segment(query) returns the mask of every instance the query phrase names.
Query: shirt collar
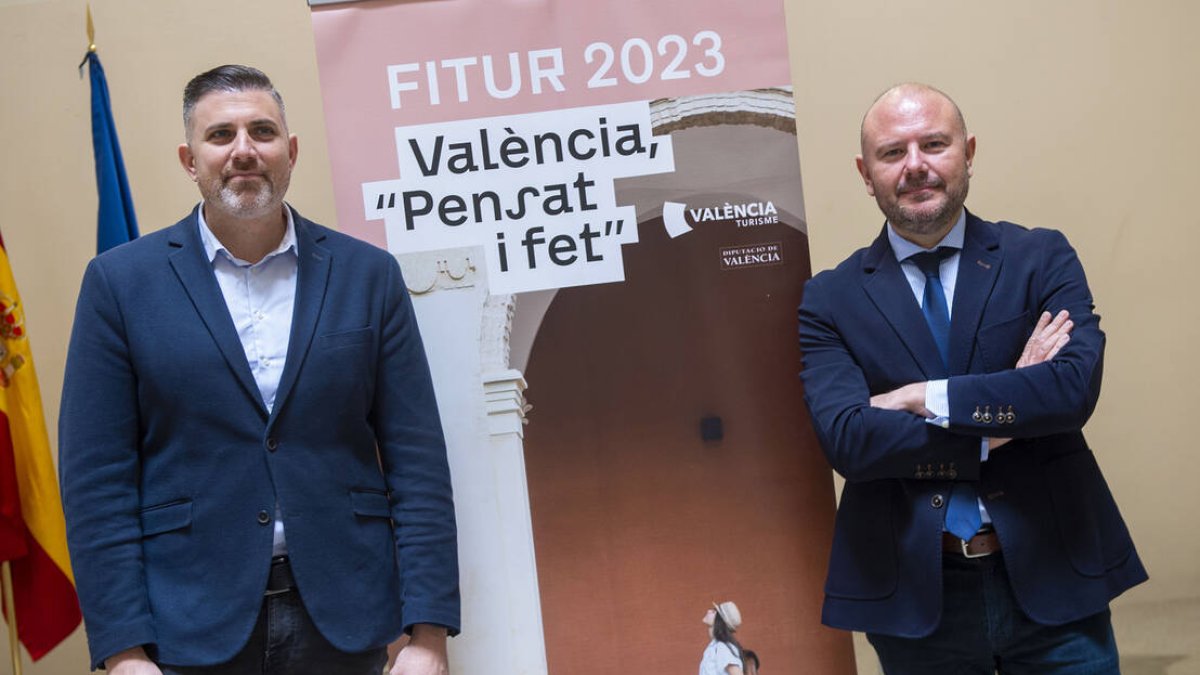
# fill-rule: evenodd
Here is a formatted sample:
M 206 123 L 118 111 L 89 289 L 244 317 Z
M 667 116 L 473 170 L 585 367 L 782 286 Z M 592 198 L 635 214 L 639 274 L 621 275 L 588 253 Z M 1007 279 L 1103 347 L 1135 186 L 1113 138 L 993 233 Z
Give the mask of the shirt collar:
M 925 249 L 905 239 L 896 233 L 891 223 L 887 222 L 886 229 L 890 245 L 898 261 L 903 261 L 917 253 L 928 250 L 935 250 L 940 247 L 947 247 L 962 250 L 965 234 L 965 220 L 966 212 L 963 208 L 957 221 L 950 231 L 936 245 L 929 249 Z
M 197 210 L 199 231 L 208 261 L 212 264 L 218 254 L 222 254 L 230 261 L 240 265 L 250 265 L 250 263 L 236 258 L 217 238 L 207 224 L 204 214 L 203 201 Z M 286 203 L 283 207 L 286 219 L 285 232 L 278 246 L 263 258 L 260 263 L 290 250 L 295 254 L 296 248 L 296 239 L 293 213 L 290 207 Z

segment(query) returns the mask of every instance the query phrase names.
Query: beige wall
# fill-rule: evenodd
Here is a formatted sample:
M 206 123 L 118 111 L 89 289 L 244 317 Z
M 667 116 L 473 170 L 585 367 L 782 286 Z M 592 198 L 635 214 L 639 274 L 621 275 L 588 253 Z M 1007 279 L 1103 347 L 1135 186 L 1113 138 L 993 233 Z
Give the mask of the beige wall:
M 787 1 L 800 140 L 814 269 L 827 268 L 873 237 L 882 220 L 853 169 L 859 115 L 875 94 L 897 80 L 931 81 L 956 97 L 980 143 L 970 207 L 983 216 L 1063 229 L 1080 251 L 1110 338 L 1104 396 L 1088 432 L 1153 578 L 1121 602 L 1200 595 L 1200 541 L 1191 536 L 1200 506 L 1200 490 L 1191 487 L 1199 464 L 1186 424 L 1192 413 L 1187 392 L 1200 370 L 1191 351 L 1200 331 L 1192 297 L 1200 271 L 1190 260 L 1200 237 L 1200 218 L 1187 201 L 1200 184 L 1195 109 L 1200 102 L 1200 47 L 1188 37 L 1200 20 L 1200 4 L 1163 0 L 1138 3 L 1020 0 L 1001 3 L 865 0 Z M 178 166 L 174 147 L 180 141 L 179 92 L 190 75 L 223 62 L 248 62 L 270 73 L 288 101 L 290 129 L 301 137 L 301 155 L 289 198 L 308 216 L 332 224 L 334 214 L 308 10 L 303 0 L 105 0 L 93 4 L 98 38 L 143 233 L 175 222 L 198 197 Z M 83 0 L 0 0 L 0 125 L 4 150 L 0 168 L 0 224 L 22 293 L 49 421 L 54 426 L 74 298 L 84 266 L 94 250 L 95 193 L 90 140 L 88 85 L 74 69 L 86 47 Z M 84 672 L 81 632 L 27 673 L 46 674 Z

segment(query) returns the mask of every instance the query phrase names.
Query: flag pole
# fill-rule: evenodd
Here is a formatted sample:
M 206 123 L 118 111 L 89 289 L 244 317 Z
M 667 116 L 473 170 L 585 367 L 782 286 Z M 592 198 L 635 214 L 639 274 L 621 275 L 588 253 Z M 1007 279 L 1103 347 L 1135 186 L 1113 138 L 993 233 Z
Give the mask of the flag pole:
M 89 44 L 88 49 L 89 52 L 96 52 L 95 37 L 94 24 L 89 2 L 86 6 L 86 30 Z
M 4 561 L 0 566 L 0 583 L 2 583 L 5 613 L 8 619 L 7 623 L 8 627 L 10 650 L 14 675 L 22 675 L 22 668 L 17 621 L 13 596 L 13 586 L 10 565 L 10 561 Z

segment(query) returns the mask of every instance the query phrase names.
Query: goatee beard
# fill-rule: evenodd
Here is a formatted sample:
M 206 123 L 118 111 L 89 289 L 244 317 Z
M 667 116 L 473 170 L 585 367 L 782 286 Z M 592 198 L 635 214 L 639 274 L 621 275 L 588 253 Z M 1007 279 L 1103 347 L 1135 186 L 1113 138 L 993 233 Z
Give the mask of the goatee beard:
M 251 194 L 244 191 L 236 191 L 228 184 L 222 185 L 219 194 L 220 200 L 230 212 L 245 217 L 253 217 L 262 215 L 274 206 L 274 188 L 268 183 L 264 183 Z
M 915 213 L 904 207 L 897 207 L 892 213 L 886 214 L 890 223 L 897 229 L 919 235 L 927 235 L 939 231 L 944 225 L 946 220 L 953 213 L 957 213 L 957 206 L 947 201 L 942 207 L 931 213 Z
M 920 211 L 895 203 L 884 209 L 883 203 L 879 204 L 885 215 L 894 228 L 900 231 L 920 236 L 933 234 L 949 227 L 963 206 L 969 189 L 969 183 L 963 183 L 961 190 L 947 190 L 942 206 L 931 212 Z

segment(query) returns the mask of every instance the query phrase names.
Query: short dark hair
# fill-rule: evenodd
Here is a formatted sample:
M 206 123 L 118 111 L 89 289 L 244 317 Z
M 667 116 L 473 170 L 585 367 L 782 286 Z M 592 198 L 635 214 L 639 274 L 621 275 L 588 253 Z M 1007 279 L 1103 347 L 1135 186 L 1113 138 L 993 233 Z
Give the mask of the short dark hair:
M 190 123 L 195 106 L 202 97 L 210 93 L 218 91 L 226 92 L 263 91 L 269 93 L 279 106 L 281 116 L 286 126 L 286 117 L 283 99 L 266 74 L 259 70 L 249 66 L 232 64 L 219 66 L 193 77 L 184 88 L 183 97 L 183 119 L 185 127 L 185 135 L 190 133 Z

